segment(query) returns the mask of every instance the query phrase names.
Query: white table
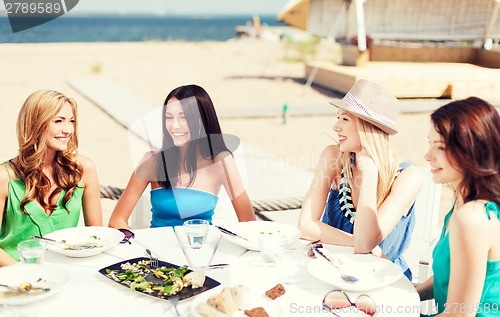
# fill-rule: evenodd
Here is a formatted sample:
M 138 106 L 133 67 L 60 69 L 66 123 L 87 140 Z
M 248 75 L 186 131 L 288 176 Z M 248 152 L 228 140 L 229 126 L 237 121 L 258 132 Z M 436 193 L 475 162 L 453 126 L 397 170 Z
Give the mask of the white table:
M 167 301 L 136 293 L 106 278 L 98 273 L 99 269 L 127 259 L 146 256 L 144 249 L 148 248 L 161 260 L 179 265 L 188 265 L 171 227 L 135 230 L 136 235 L 131 244 L 121 244 L 96 256 L 85 258 L 71 258 L 48 251 L 45 263 L 68 271 L 72 277 L 70 283 L 58 293 L 42 301 L 22 306 L 0 307 L 0 316 L 51 316 L 89 316 L 93 317 L 108 316 L 176 316 L 172 305 Z M 240 284 L 247 285 L 254 289 L 265 291 L 280 282 L 279 271 L 274 265 L 265 264 L 258 252 L 248 251 L 222 238 L 212 263 L 232 263 L 227 268 L 207 271 L 207 275 L 220 282 L 221 286 L 208 291 L 212 293 L 220 292 L 222 287 Z M 285 285 L 286 294 L 275 301 L 275 305 L 279 306 L 280 316 L 334 316 L 321 310 L 323 296 L 335 287 L 320 281 L 309 273 L 305 266 L 302 275 L 297 284 Z M 399 280 L 388 286 L 367 292 L 382 310 L 374 316 L 419 316 L 420 303 L 418 295 L 408 279 L 402 276 Z M 182 316 L 191 316 L 191 307 L 196 298 L 180 301 L 178 308 Z M 352 247 L 327 246 L 329 252 L 352 253 Z M 306 253 L 305 241 L 298 241 L 291 247 Z M 357 292 L 347 292 L 352 298 L 356 298 Z

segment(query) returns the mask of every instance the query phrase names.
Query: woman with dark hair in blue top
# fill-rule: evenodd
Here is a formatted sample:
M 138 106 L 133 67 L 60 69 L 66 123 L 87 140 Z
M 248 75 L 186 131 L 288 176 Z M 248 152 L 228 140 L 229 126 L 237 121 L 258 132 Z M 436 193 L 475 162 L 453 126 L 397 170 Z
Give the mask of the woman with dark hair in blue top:
M 151 194 L 152 216 L 151 227 L 176 226 L 189 219 L 205 219 L 211 222 L 218 199 L 218 194 L 222 185 L 231 199 L 239 221 L 248 221 L 255 220 L 255 215 L 232 155 L 224 141 L 217 116 L 211 99 L 204 89 L 195 85 L 185 85 L 171 91 L 164 102 L 162 124 L 163 136 L 161 150 L 148 152 L 132 175 L 130 180 L 115 208 L 109 222 L 109 227 L 120 228 L 128 228 L 127 222 L 137 201 L 149 184 L 151 185 Z

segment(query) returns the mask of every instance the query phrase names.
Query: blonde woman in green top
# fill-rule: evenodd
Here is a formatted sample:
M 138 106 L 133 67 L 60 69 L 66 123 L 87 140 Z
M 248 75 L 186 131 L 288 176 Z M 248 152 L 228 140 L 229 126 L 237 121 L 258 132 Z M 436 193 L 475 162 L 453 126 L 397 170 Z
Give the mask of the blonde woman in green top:
M 19 114 L 17 124 L 17 134 L 19 146 L 19 155 L 1 164 L 0 175 L 0 267 L 18 262 L 17 244 L 33 235 L 44 235 L 53 231 L 77 225 L 82 205 L 86 225 L 102 225 L 102 217 L 99 188 L 99 184 L 94 163 L 88 158 L 77 154 L 78 140 L 76 132 L 77 122 L 77 106 L 75 101 L 58 92 L 49 90 L 40 90 L 30 95 L 24 103 Z
M 432 126 L 429 132 L 430 148 L 425 157 L 430 162 L 434 182 L 451 185 L 455 195 L 455 203 L 445 219 L 443 231 L 433 253 L 433 277 L 416 287 L 422 301 L 435 298 L 438 316 L 500 316 L 500 156 L 500 117 L 496 109 L 484 100 L 474 97 L 452 102 L 436 110 L 431 116 Z

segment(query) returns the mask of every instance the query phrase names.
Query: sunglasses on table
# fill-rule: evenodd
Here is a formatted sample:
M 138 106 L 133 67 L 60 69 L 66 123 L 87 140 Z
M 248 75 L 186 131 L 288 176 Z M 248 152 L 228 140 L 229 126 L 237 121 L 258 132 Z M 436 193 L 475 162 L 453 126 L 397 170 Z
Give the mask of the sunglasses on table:
M 135 237 L 135 234 L 131 231 L 129 229 L 121 228 L 122 229 L 117 229 L 124 234 L 124 238 L 123 239 L 120 243 L 124 244 L 125 243 L 131 244 L 130 238 L 131 239 Z
M 338 290 L 333 290 L 326 294 L 323 300 L 323 308 L 331 313 L 336 316 L 340 316 L 337 313 L 341 312 L 350 307 L 355 307 L 359 310 L 370 316 L 374 316 L 376 310 L 376 306 L 374 300 L 370 296 L 363 294 L 358 296 L 355 302 L 352 302 L 348 295 L 344 291 Z

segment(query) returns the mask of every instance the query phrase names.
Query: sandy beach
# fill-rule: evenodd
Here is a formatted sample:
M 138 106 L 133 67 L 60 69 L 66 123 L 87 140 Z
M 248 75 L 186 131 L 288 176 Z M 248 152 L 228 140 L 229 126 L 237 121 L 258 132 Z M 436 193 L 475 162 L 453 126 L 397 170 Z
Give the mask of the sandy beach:
M 16 155 L 17 145 L 15 126 L 19 109 L 29 94 L 38 89 L 54 89 L 76 99 L 79 106 L 78 120 L 79 126 L 80 153 L 92 158 L 96 163 L 101 184 L 124 188 L 133 168 L 129 153 L 127 129 L 117 123 L 97 106 L 78 93 L 66 82 L 70 78 L 106 78 L 115 81 L 152 105 L 160 105 L 170 90 L 180 85 L 195 83 L 205 88 L 212 97 L 217 110 L 240 109 L 282 108 L 284 104 L 301 107 L 323 105 L 333 98 L 339 98 L 338 94 L 316 86 L 304 87 L 304 67 L 302 61 L 292 62 L 297 53 L 283 43 L 253 40 L 222 42 L 198 42 L 84 43 L 30 44 L 2 44 L 0 52 L 0 68 L 3 74 L 0 80 L 0 123 L 2 130 L 0 160 L 4 161 Z M 256 147 L 303 169 L 313 171 L 320 153 L 325 146 L 332 142 L 335 110 L 332 106 L 331 115 L 291 117 L 285 125 L 280 117 L 250 118 L 221 118 L 223 132 L 237 135 L 243 142 Z M 399 134 L 392 138 L 394 149 L 399 160 L 409 160 L 420 166 L 427 166 L 423 156 L 427 149 L 427 133 L 429 125 L 429 112 L 408 114 L 403 112 L 398 119 Z M 103 200 L 104 220 L 106 224 L 115 202 Z M 443 211 L 450 206 L 445 192 L 441 203 Z

